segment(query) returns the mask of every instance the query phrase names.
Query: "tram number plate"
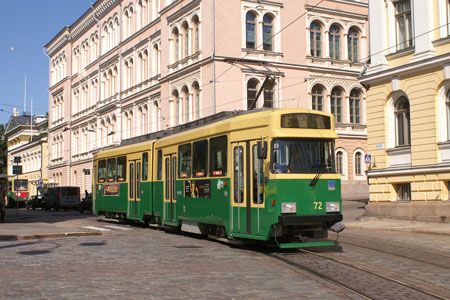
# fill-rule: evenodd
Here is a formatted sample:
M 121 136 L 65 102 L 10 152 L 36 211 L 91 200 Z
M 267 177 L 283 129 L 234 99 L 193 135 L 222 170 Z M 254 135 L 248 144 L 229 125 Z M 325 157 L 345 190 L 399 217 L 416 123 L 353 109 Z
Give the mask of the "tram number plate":
M 322 210 L 322 202 L 313 202 L 314 204 L 314 210 Z

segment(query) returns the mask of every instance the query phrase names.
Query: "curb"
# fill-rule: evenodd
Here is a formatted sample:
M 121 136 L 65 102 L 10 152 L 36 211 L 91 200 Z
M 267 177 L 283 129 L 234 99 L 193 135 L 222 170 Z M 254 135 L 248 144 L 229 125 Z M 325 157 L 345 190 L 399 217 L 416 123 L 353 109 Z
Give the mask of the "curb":
M 0 241 L 7 241 L 28 240 L 38 239 L 55 238 L 75 237 L 86 236 L 101 236 L 102 234 L 101 232 L 97 232 L 92 231 L 88 232 L 79 232 L 57 233 L 40 234 L 20 235 L 4 235 L 0 236 Z
M 408 232 L 425 234 L 446 235 L 450 235 L 450 232 L 435 231 L 431 230 L 426 230 L 418 228 L 399 228 L 379 227 L 369 227 L 354 225 L 350 225 L 346 224 L 346 228 L 353 229 L 357 229 L 376 230 L 393 231 Z

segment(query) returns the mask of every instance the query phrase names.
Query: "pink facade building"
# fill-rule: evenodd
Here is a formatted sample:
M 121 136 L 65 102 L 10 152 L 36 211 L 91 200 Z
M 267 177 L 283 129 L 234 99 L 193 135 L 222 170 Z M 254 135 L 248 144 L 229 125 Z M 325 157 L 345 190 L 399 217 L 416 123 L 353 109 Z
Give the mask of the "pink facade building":
M 91 191 L 92 152 L 120 145 L 122 140 L 165 129 L 222 111 L 249 109 L 258 93 L 255 108 L 278 108 L 299 107 L 332 112 L 335 116 L 339 139 L 336 144 L 337 166 L 343 177 L 343 193 L 367 195 L 364 158 L 367 151 L 365 105 L 365 89 L 356 81 L 368 55 L 368 0 L 287 0 L 281 1 L 247 0 L 218 1 L 214 0 L 98 0 L 73 24 L 62 29 L 45 47 L 50 59 L 49 108 L 49 176 L 62 185 L 76 185 Z

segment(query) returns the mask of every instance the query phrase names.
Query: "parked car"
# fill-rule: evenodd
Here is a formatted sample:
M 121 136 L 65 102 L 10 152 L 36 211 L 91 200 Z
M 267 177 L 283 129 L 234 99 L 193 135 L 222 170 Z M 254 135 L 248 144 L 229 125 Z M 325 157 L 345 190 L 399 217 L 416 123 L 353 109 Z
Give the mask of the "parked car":
M 46 207 L 46 198 L 47 188 L 38 188 L 37 190 L 37 194 L 31 197 L 26 203 L 26 207 L 27 209 L 32 208 L 32 209 L 41 208 L 41 209 Z
M 80 203 L 80 188 L 72 186 L 64 186 L 62 187 L 56 187 L 48 188 L 47 193 L 46 200 L 46 204 L 45 208 L 50 209 L 52 208 L 56 210 L 60 209 L 60 208 L 65 210 L 70 209 L 74 209 L 78 210 Z
M 79 208 L 80 213 L 84 213 L 82 212 L 87 211 L 91 213 L 92 213 L 92 194 L 88 194 L 80 203 Z

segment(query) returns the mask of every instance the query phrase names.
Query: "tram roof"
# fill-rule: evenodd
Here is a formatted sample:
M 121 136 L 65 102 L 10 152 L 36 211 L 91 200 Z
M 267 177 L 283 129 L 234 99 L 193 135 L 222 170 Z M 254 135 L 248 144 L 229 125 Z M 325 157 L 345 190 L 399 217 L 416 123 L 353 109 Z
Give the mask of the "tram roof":
M 146 142 L 156 141 L 173 135 L 176 141 L 180 133 L 190 131 L 195 132 L 205 130 L 207 125 L 215 125 L 212 131 L 216 133 L 220 131 L 226 132 L 230 130 L 238 130 L 239 128 L 252 127 L 261 126 L 270 122 L 267 116 L 276 117 L 289 113 L 307 113 L 324 115 L 333 118 L 332 114 L 305 109 L 295 109 L 291 108 L 285 109 L 272 109 L 262 108 L 249 111 L 225 111 L 196 120 L 164 130 L 123 140 L 120 146 L 96 153 L 97 158 L 107 157 L 118 151 L 128 152 L 128 149 L 133 148 L 136 152 L 150 148 Z M 237 117 L 241 117 L 239 123 L 233 122 L 235 126 L 229 120 Z M 330 138 L 336 138 L 337 136 L 334 132 L 327 137 Z M 331 128 L 334 131 L 334 121 Z M 319 137 L 325 137 L 322 133 Z M 300 131 L 305 129 L 296 129 Z M 253 122 L 246 122 L 251 120 Z

